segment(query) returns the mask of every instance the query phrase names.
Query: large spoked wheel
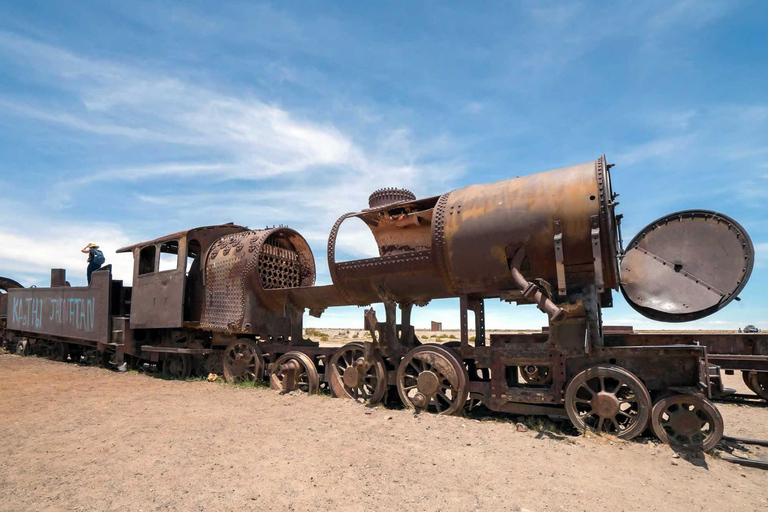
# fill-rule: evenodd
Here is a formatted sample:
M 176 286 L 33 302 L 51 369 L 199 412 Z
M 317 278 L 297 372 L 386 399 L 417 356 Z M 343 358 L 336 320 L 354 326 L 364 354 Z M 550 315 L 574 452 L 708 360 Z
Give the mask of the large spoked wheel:
M 609 433 L 624 439 L 632 439 L 641 433 L 647 426 L 651 410 L 651 401 L 649 393 L 641 381 L 630 372 L 620 367 L 611 365 L 598 365 L 587 369 L 576 375 L 567 386 L 565 396 L 565 407 L 570 420 L 578 429 Z
M 545 385 L 553 381 L 549 366 L 537 365 L 527 365 L 520 368 L 520 373 L 523 379 L 528 383 L 534 385 Z
M 713 404 L 705 398 L 697 395 L 676 395 L 659 400 L 654 406 L 652 413 L 652 428 L 654 433 L 660 440 L 673 446 L 689 449 L 708 451 L 716 446 L 723 436 L 724 426 L 722 416 Z
M 364 359 L 364 349 L 362 343 L 351 343 L 344 346 L 333 355 L 330 364 L 331 369 L 330 382 L 331 388 L 336 397 L 349 398 L 365 403 L 372 404 L 380 402 L 383 398 L 387 389 L 387 373 L 384 361 L 378 352 L 373 354 L 373 363 L 366 363 Z
M 479 368 L 474 360 L 464 360 L 464 363 L 467 370 L 467 374 L 470 380 L 490 381 L 490 370 L 487 368 Z M 472 395 L 471 393 L 466 403 L 466 408 L 470 411 L 479 406 L 483 405 L 484 396 L 478 393 L 479 394 Z M 460 351 L 461 343 L 458 341 L 452 341 L 450 342 L 442 343 L 442 347 L 451 349 L 457 357 L 460 357 Z
M 297 390 L 311 394 L 315 394 L 319 392 L 319 376 L 314 363 L 307 355 L 300 352 L 293 351 L 285 354 L 278 358 L 272 366 L 270 376 L 270 388 L 284 392 Z
M 186 354 L 177 354 L 169 353 L 163 360 L 163 364 L 162 371 L 164 376 L 176 379 L 185 379 L 190 376 L 192 363 L 190 355 Z
M 765 400 L 768 400 L 768 373 L 765 372 L 745 371 L 742 373 L 743 379 L 748 388 L 752 391 L 759 397 Z
M 401 400 L 406 407 L 418 410 L 447 415 L 454 414 L 463 408 L 468 398 L 469 381 L 467 371 L 463 363 L 451 350 L 435 344 L 420 345 L 408 352 L 399 365 L 397 373 L 397 387 Z
M 255 382 L 261 382 L 264 374 L 264 361 L 262 351 L 256 342 L 248 339 L 238 339 L 228 345 L 224 352 L 223 363 L 223 371 L 226 382 L 232 383 Z

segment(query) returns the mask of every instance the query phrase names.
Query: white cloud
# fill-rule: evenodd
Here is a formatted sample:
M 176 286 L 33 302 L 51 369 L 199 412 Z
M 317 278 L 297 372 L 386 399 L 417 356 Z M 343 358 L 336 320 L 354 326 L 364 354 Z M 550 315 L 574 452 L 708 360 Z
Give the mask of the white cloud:
M 33 230 L 29 225 L 24 232 L 11 229 L 4 223 L 0 230 L 0 267 L 7 276 L 16 279 L 26 286 L 34 285 L 49 286 L 50 268 L 66 268 L 68 279 L 73 285 L 84 285 L 86 280 L 87 255 L 80 251 L 89 242 L 98 243 L 106 258 L 106 263 L 112 265 L 114 277 L 130 284 L 132 280 L 133 259 L 130 254 L 114 254 L 117 249 L 131 243 L 130 239 L 121 229 L 108 224 L 96 223 L 88 225 L 52 222 L 45 226 L 38 226 Z
M 22 59 L 50 82 L 77 100 L 49 105 L 0 96 L 0 108 L 13 115 L 31 118 L 99 136 L 119 138 L 121 144 L 134 144 L 138 147 L 161 144 L 180 147 L 167 153 L 190 154 L 189 159 L 177 158 L 169 161 L 142 165 L 119 165 L 70 177 L 65 184 L 71 187 L 102 181 L 134 181 L 156 177 L 206 175 L 221 179 L 261 179 L 331 168 L 338 169 L 334 176 L 340 183 L 363 175 L 361 181 L 385 177 L 388 185 L 414 182 L 418 173 L 427 173 L 435 167 L 434 161 L 455 152 L 456 142 L 443 137 L 414 144 L 410 129 L 398 128 L 383 131 L 373 147 L 365 149 L 331 124 L 307 120 L 281 107 L 250 97 L 236 97 L 183 80 L 168 73 L 82 57 L 62 49 L 34 42 L 6 33 L 0 33 L 0 47 L 13 54 L 9 58 Z M 460 162 L 447 160 L 438 174 L 429 175 L 425 181 L 447 181 L 463 171 Z M 58 191 L 66 198 L 66 189 Z
M 135 203 L 138 217 L 120 220 L 141 234 L 138 240 L 107 224 L 96 230 L 86 222 L 70 223 L 53 220 L 46 236 L 40 238 L 4 229 L 0 234 L 10 248 L 1 253 L 3 267 L 18 272 L 30 268 L 44 276 L 50 267 L 64 266 L 75 272 L 84 272 L 79 249 L 94 238 L 111 253 L 116 247 L 159 236 L 170 230 L 229 221 L 258 228 L 268 224 L 287 223 L 302 233 L 314 247 L 320 275 L 326 275 L 325 244 L 332 225 L 341 214 L 367 207 L 367 196 L 375 189 L 390 186 L 412 188 L 418 195 L 444 193 L 464 170 L 463 162 L 452 156 L 460 145 L 446 135 L 419 142 L 409 128 L 397 127 L 377 131 L 381 135 L 368 139 L 366 147 L 330 123 L 314 121 L 253 97 L 236 97 L 165 71 L 94 59 L 6 33 L 0 33 L 0 53 L 24 63 L 24 70 L 34 69 L 35 77 L 69 97 L 49 105 L 40 100 L 0 97 L 0 111 L 87 134 L 89 141 L 106 139 L 103 161 L 110 161 L 110 149 L 116 145 L 126 145 L 139 155 L 145 150 L 163 148 L 151 154 L 174 155 L 172 159 L 147 163 L 125 163 L 124 154 L 114 154 L 115 163 L 100 168 L 67 171 L 59 183 L 44 183 L 40 191 L 49 198 L 49 204 L 18 204 L 21 210 L 35 212 L 25 219 L 26 226 L 46 224 L 42 219 L 60 219 L 61 213 L 49 206 L 74 205 L 99 183 L 116 183 L 99 201 Z M 370 231 L 349 221 L 338 239 L 338 251 L 342 259 L 369 256 L 376 251 Z M 211 188 L 213 182 L 240 180 L 269 181 L 269 186 Z M 150 189 L 143 181 L 165 188 L 161 191 Z M 123 278 L 130 280 L 130 270 L 126 267 Z M 179 188 L 166 186 L 174 178 Z M 34 251 L 13 249 L 34 246 Z
M 623 165 L 630 166 L 644 161 L 667 156 L 677 152 L 684 152 L 694 142 L 696 135 L 692 134 L 684 136 L 665 138 L 655 140 L 628 148 L 611 157 Z
M 755 268 L 763 268 L 768 267 L 768 242 L 754 244 L 755 254 Z

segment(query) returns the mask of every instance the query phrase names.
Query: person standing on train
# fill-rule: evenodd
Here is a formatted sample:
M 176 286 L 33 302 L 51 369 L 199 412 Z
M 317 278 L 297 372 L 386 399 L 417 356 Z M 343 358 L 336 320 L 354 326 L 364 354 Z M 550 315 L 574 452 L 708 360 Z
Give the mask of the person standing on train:
M 88 285 L 90 285 L 91 281 L 92 272 L 99 269 L 105 262 L 105 258 L 103 254 L 99 249 L 99 246 L 93 243 L 88 243 L 80 252 L 89 254 L 88 258 L 87 277 Z

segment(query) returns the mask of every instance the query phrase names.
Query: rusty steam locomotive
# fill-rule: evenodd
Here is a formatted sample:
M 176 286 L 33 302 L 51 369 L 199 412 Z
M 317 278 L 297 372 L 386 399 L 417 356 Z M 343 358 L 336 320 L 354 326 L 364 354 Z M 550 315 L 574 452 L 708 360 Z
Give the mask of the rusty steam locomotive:
M 470 404 L 510 413 L 567 416 L 575 426 L 633 438 L 649 427 L 661 440 L 710 450 L 723 436 L 723 419 L 709 398 L 724 393 L 720 372 L 742 371 L 751 389 L 768 399 L 768 340 L 760 334 L 646 334 L 603 327 L 600 309 L 612 306 L 613 293 L 619 289 L 632 307 L 649 318 L 670 322 L 693 320 L 714 313 L 736 298 L 748 281 L 755 253 L 747 233 L 735 220 L 711 211 L 682 211 L 651 223 L 623 248 L 609 166 L 604 156 L 593 162 L 484 185 L 474 185 L 420 200 L 407 190 L 387 189 L 372 193 L 367 209 L 341 216 L 330 232 L 326 252 L 333 285 L 315 286 L 315 259 L 304 237 L 288 227 L 254 230 L 233 224 L 199 227 L 120 249 L 134 255 L 133 287 L 113 278 L 109 266 L 95 273 L 89 287 L 68 287 L 63 270 L 53 269 L 50 288 L 24 288 L 9 280 L 1 282 L 0 308 L 6 315 L 3 335 L 6 345 L 20 354 L 33 352 L 112 365 L 148 364 L 179 378 L 197 373 L 220 372 L 231 382 L 268 380 L 273 388 L 315 393 L 324 388 L 336 395 L 375 404 L 395 389 L 405 407 L 441 414 L 456 414 Z M 363 315 L 370 339 L 332 348 L 304 338 L 302 324 L 305 311 L 318 317 L 329 306 L 384 304 L 385 318 L 380 322 L 371 308 Z M 445 297 L 459 297 L 460 341 L 441 345 L 420 343 L 411 324 L 411 308 Z M 536 304 L 549 324 L 541 333 L 485 335 L 484 300 L 493 298 L 519 304 Z M 336 241 L 341 223 L 354 216 L 368 225 L 380 249 L 378 258 L 336 262 Z

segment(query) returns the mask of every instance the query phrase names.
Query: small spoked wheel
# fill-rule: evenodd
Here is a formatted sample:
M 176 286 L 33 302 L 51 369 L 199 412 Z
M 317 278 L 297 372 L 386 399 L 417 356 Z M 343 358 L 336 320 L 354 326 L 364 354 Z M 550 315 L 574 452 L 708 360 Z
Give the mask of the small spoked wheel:
M 768 400 L 768 373 L 764 372 L 748 371 L 743 371 L 742 374 L 744 382 L 750 390 L 754 392 L 759 397 L 765 400 Z
M 179 354 L 169 353 L 163 360 L 163 364 L 162 371 L 165 376 L 176 379 L 184 379 L 190 377 L 192 363 L 190 355 L 186 354 Z
M 723 436 L 724 426 L 722 416 L 713 404 L 704 397 L 696 395 L 675 395 L 660 400 L 653 406 L 651 423 L 654 434 L 662 441 L 676 447 L 693 450 L 708 451 L 716 446 Z
M 263 379 L 264 369 L 264 361 L 262 351 L 256 342 L 248 339 L 238 339 L 228 345 L 224 352 L 223 361 L 223 371 L 226 382 L 231 383 L 259 382 Z
M 647 426 L 651 410 L 651 399 L 646 387 L 634 374 L 620 367 L 611 365 L 598 365 L 586 369 L 575 376 L 567 386 L 565 396 L 565 407 L 570 420 L 578 429 L 609 433 L 624 439 L 632 439 L 641 433 Z
M 538 365 L 527 365 L 525 366 L 521 366 L 520 371 L 522 377 L 527 383 L 535 385 L 545 385 L 552 381 L 552 375 L 548 366 Z
M 398 392 L 403 403 L 408 408 L 445 415 L 455 414 L 463 408 L 468 398 L 469 382 L 467 371 L 463 363 L 451 350 L 435 344 L 420 345 L 408 352 L 398 366 L 397 377 Z
M 373 363 L 367 363 L 364 359 L 364 349 L 362 343 L 351 343 L 344 346 L 333 355 L 330 364 L 331 371 L 330 380 L 331 388 L 336 397 L 348 398 L 365 403 L 372 404 L 380 402 L 383 398 L 387 389 L 387 373 L 384 361 L 379 352 L 373 353 Z
M 296 390 L 311 394 L 315 394 L 319 392 L 319 376 L 314 363 L 307 355 L 300 352 L 293 351 L 285 354 L 278 358 L 272 365 L 270 369 L 270 388 L 284 392 L 288 392 Z

